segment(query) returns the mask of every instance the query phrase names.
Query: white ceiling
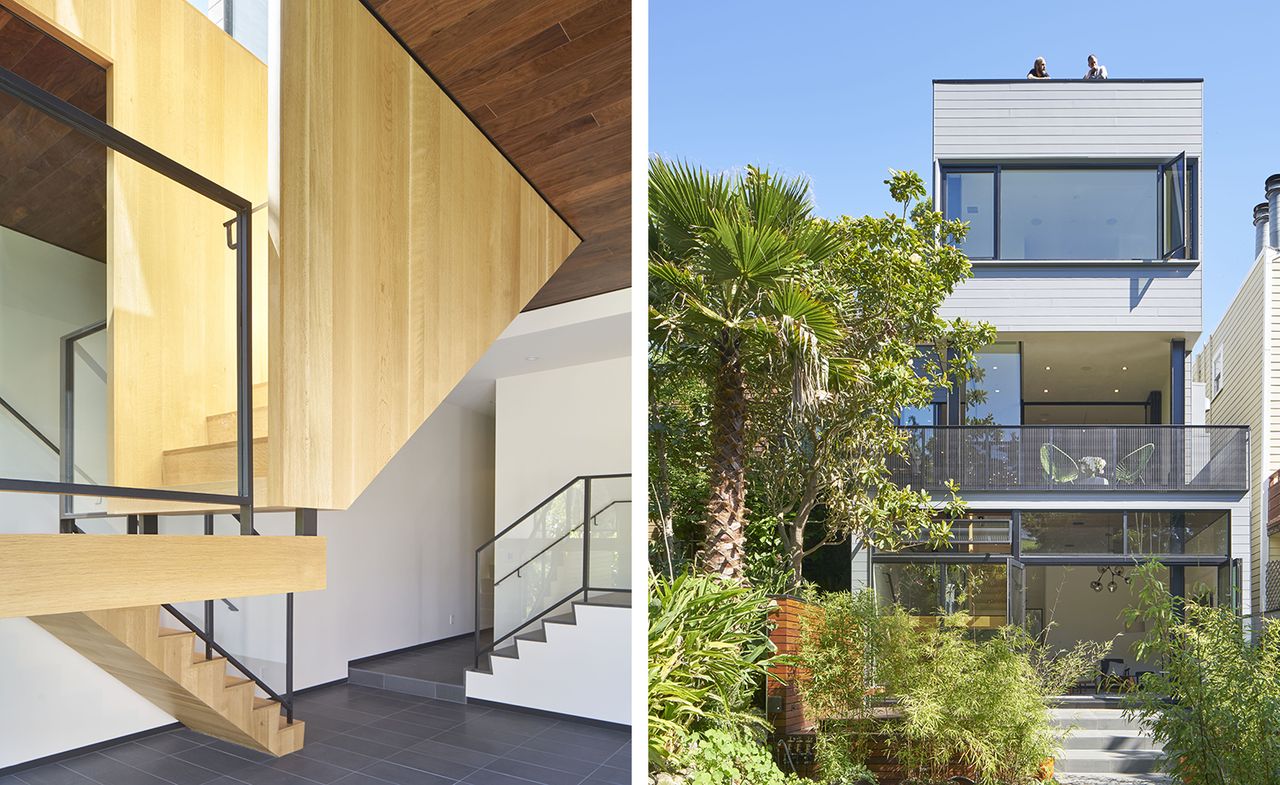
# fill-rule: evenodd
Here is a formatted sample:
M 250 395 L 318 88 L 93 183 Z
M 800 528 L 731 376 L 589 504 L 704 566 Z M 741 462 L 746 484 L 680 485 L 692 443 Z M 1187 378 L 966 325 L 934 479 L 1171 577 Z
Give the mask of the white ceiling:
M 446 402 L 487 414 L 494 413 L 495 382 L 499 378 L 526 374 L 629 356 L 631 340 L 631 289 L 626 289 L 520 314 L 446 398 Z
M 1025 401 L 1144 401 L 1151 391 L 1167 388 L 1170 374 L 1170 340 L 1176 336 L 1160 333 L 1115 332 L 1106 334 L 1088 333 L 1045 333 L 1027 334 L 1001 333 L 999 341 L 1023 340 L 1023 396 Z

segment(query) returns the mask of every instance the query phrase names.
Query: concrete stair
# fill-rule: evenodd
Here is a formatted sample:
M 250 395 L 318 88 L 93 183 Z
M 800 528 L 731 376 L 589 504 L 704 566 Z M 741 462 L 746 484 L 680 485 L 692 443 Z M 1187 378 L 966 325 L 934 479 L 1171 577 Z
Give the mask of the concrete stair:
M 1055 763 L 1055 771 L 1066 776 L 1059 778 L 1066 782 L 1072 782 L 1070 775 L 1153 775 L 1159 771 L 1164 760 L 1163 752 L 1137 722 L 1128 719 L 1118 707 L 1107 706 L 1084 708 L 1057 708 L 1050 711 L 1055 727 L 1071 728 L 1063 744 L 1063 749 Z

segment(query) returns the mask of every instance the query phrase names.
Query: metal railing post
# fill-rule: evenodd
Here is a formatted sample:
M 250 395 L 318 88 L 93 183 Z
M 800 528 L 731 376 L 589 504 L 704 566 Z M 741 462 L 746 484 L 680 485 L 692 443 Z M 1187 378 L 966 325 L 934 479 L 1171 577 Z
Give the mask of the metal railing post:
M 253 497 L 254 493 L 253 450 L 252 353 L 252 260 L 251 256 L 252 234 L 251 228 L 252 206 L 246 206 L 238 210 L 235 220 L 236 284 L 237 346 L 237 454 L 238 496 L 242 498 L 240 518 L 242 535 L 251 535 L 253 531 Z
M 591 491 L 592 479 L 587 477 L 584 481 L 583 522 L 583 602 L 589 601 L 590 570 L 590 544 L 591 534 L 590 530 L 591 514 Z
M 294 622 L 294 592 L 289 592 L 286 596 L 286 690 L 286 720 L 290 725 L 294 721 L 293 671 L 293 648 L 294 638 L 293 634 Z
M 474 651 L 475 667 L 480 669 L 481 643 L 480 613 L 481 593 L 480 562 L 482 548 L 476 550 L 474 561 L 474 590 L 475 594 L 473 608 Z
M 211 599 L 204 601 L 205 628 L 208 635 L 209 639 L 213 639 L 215 635 L 214 624 L 214 601 Z M 211 537 L 214 533 L 214 518 L 212 514 L 204 514 L 204 534 Z M 205 660 L 212 659 L 213 654 L 212 649 L 209 643 L 205 641 Z

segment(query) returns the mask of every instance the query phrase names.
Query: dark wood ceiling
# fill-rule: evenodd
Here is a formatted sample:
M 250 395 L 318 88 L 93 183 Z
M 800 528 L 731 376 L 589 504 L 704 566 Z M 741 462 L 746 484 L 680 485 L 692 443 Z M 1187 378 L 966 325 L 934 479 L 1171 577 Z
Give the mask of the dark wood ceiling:
M 371 7 L 584 239 L 582 243 L 527 307 L 534 309 L 630 286 L 631 21 L 630 0 L 365 0 Z
M 0 94 L 0 225 L 85 256 L 106 262 L 106 148 L 6 94 Z M 106 71 L 0 6 L 0 65 L 100 119 L 106 120 Z

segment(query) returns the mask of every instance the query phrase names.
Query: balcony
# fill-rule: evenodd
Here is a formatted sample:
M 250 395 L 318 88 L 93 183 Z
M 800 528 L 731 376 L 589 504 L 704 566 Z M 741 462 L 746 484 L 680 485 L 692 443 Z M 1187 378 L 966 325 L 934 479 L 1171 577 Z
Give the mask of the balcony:
M 1214 492 L 1243 492 L 1249 489 L 1248 427 L 1241 426 L 1103 425 L 983 426 L 914 426 L 902 428 L 907 434 L 907 456 L 893 459 L 889 465 L 896 484 L 934 491 L 944 490 L 947 480 L 956 480 L 962 492 L 1009 491 L 1095 493 L 1149 491 Z

